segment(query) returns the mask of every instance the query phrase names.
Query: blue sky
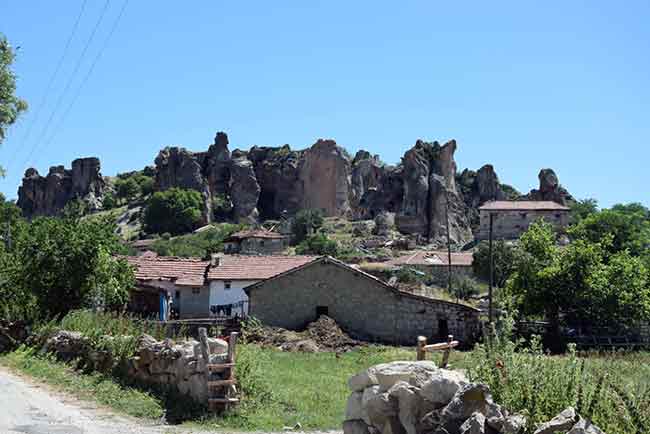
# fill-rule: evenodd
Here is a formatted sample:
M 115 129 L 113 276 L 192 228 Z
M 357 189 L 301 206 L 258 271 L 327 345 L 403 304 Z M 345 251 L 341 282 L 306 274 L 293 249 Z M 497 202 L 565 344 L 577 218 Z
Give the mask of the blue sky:
M 13 198 L 25 168 L 33 165 L 43 174 L 50 165 L 66 164 L 80 156 L 99 156 L 105 176 L 151 165 L 160 147 L 179 144 L 193 150 L 205 150 L 218 130 L 228 132 L 232 148 L 289 143 L 293 148 L 304 148 L 319 138 L 332 138 L 352 152 L 364 147 L 392 164 L 419 138 L 444 141 L 455 137 L 459 144 L 456 159 L 459 169 L 493 163 L 501 180 L 525 192 L 536 185 L 539 168 L 554 167 L 562 183 L 578 198 L 595 197 L 603 207 L 619 202 L 640 201 L 650 206 L 648 194 L 650 150 L 650 1 L 509 1 L 505 2 L 377 1 L 302 1 L 194 2 L 129 0 L 116 29 L 84 86 L 79 88 L 119 14 L 123 0 L 111 0 L 75 76 L 72 72 L 105 4 L 104 0 L 88 0 L 70 49 L 44 105 L 40 104 L 82 5 L 82 0 L 57 1 L 0 1 L 0 31 L 21 48 L 15 65 L 19 94 L 31 104 L 30 111 L 10 131 L 0 150 L 0 163 L 10 170 L 0 184 L 0 191 Z

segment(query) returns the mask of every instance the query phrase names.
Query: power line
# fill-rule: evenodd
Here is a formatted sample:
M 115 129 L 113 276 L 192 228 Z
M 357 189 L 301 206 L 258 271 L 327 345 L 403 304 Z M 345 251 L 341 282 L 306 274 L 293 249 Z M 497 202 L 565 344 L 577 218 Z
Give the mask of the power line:
M 109 43 L 123 15 L 129 0 L 125 0 L 108 34 L 94 59 L 90 67 L 76 91 L 75 94 L 64 112 L 52 134 L 45 143 L 47 147 L 54 139 L 54 138 L 64 124 L 67 117 L 75 103 L 80 95 L 83 88 L 92 74 L 98 62 Z
M 84 57 L 95 36 L 96 33 L 104 17 L 109 5 L 109 0 L 106 1 L 98 19 L 96 22 L 90 35 L 86 42 L 81 54 L 79 57 L 62 93 L 60 94 L 47 122 L 41 132 L 40 137 L 45 137 L 48 130 L 56 113 L 71 85 L 82 63 Z M 33 154 L 39 144 L 38 136 L 37 137 L 28 155 L 23 164 L 23 166 L 30 162 Z
M 15 152 L 10 155 L 10 159 L 7 165 L 7 171 L 14 161 L 19 150 L 23 148 L 29 137 L 34 126 L 37 122 L 41 111 L 51 91 L 56 78 L 61 68 L 69 50 L 72 41 L 75 35 L 88 0 L 84 0 L 78 15 L 75 21 L 71 32 L 64 47 L 63 52 L 48 83 L 40 101 L 40 103 L 37 107 L 31 122 L 28 125 L 26 132 L 23 137 L 16 152 Z

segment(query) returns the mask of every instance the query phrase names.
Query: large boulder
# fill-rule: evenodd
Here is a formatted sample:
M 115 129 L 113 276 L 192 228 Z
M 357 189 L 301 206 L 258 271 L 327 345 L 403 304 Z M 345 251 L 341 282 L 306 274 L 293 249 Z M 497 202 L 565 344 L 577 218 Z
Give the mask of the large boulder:
M 526 423 L 526 419 L 518 415 L 509 415 L 506 410 L 494 402 L 487 386 L 469 383 L 465 375 L 459 372 L 437 368 L 433 362 L 419 361 L 417 362 L 394 362 L 373 366 L 357 374 L 349 379 L 348 384 L 352 392 L 347 403 L 344 431 L 349 433 L 364 432 L 387 434 L 461 433 L 468 434 L 498 433 L 505 434 L 521 434 Z

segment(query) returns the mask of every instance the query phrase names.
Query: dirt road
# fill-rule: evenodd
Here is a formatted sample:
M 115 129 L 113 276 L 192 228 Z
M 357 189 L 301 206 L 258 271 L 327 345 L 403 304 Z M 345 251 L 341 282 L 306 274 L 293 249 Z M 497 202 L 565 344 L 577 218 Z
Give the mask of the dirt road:
M 0 434 L 143 434 L 161 434 L 169 432 L 169 428 L 163 425 L 147 426 L 129 419 L 117 416 L 88 404 L 60 395 L 40 386 L 31 383 L 19 377 L 0 367 Z
M 215 434 L 211 432 L 189 430 L 181 426 L 175 427 L 162 424 L 154 424 L 115 415 L 90 403 L 79 401 L 66 395 L 60 394 L 9 372 L 6 368 L 0 367 L 0 434 Z M 343 434 L 339 431 L 312 432 L 308 434 Z M 307 434 L 305 432 L 291 431 L 276 434 Z M 228 434 L 221 430 L 218 434 Z

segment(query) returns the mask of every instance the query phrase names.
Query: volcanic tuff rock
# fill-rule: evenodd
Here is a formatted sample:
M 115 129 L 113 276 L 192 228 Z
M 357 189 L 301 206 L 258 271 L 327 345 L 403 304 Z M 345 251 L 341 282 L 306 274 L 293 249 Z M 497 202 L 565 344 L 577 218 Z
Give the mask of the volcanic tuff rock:
M 457 145 L 453 140 L 443 144 L 419 140 L 404 155 L 399 165 L 385 165 L 377 156 L 361 149 L 352 159 L 334 140 L 321 139 L 305 150 L 293 150 L 287 145 L 276 147 L 253 146 L 247 151 L 236 149 L 230 152 L 228 135 L 219 131 L 206 152 L 193 152 L 181 147 L 167 147 L 161 150 L 155 160 L 155 168 L 148 169 L 155 175 L 155 190 L 160 191 L 175 187 L 198 190 L 204 198 L 204 222 L 209 222 L 213 217 L 245 222 L 289 216 L 304 208 L 322 209 L 326 215 L 368 220 L 390 216 L 391 224 L 380 230 L 389 232 L 394 217 L 395 226 L 402 233 L 418 235 L 438 244 L 445 244 L 448 209 L 450 238 L 453 244 L 462 245 L 472 239 L 471 227 L 477 224 L 479 206 L 489 200 L 517 199 L 552 200 L 565 204 L 574 199 L 559 183 L 552 169 L 544 169 L 539 174 L 540 188 L 523 197 L 513 189 L 501 183 L 493 167 L 487 164 L 476 171 L 466 170 L 457 175 L 454 155 Z M 100 209 L 105 183 L 99 172 L 99 159 L 88 158 L 73 161 L 72 170 L 66 170 L 61 166 L 52 167 L 45 178 L 34 169 L 27 170 L 19 191 L 19 205 L 26 216 L 58 214 L 69 201 L 78 198 L 87 201 L 92 209 Z
M 567 190 L 560 185 L 558 177 L 552 169 L 547 168 L 541 170 L 538 175 L 538 177 L 540 184 L 539 189 L 533 189 L 526 197 L 527 200 L 536 200 L 553 201 L 566 206 L 575 201 L 575 200 Z
M 332 140 L 319 139 L 314 145 L 305 151 L 299 171 L 303 191 L 302 208 L 309 209 L 320 209 L 328 216 L 348 216 L 351 210 L 350 202 L 351 184 L 351 164 L 346 152 Z
M 396 217 L 396 225 L 402 233 L 421 234 L 430 239 L 441 239 L 446 237 L 446 215 L 448 209 L 450 238 L 454 244 L 463 244 L 469 241 L 472 236 L 466 214 L 466 208 L 462 197 L 456 189 L 456 165 L 453 158 L 457 143 L 453 140 L 441 146 L 438 142 L 431 143 L 418 140 L 413 148 L 406 152 L 402 160 L 404 185 L 404 194 L 401 208 Z
M 90 157 L 77 159 L 72 162 L 72 169 L 68 170 L 61 166 L 50 167 L 48 175 L 44 177 L 40 175 L 36 169 L 31 168 L 26 170 L 21 186 L 18 191 L 18 200 L 17 204 L 22 210 L 24 215 L 29 218 L 42 215 L 58 215 L 68 203 L 76 199 L 85 201 L 91 211 L 102 207 L 102 196 L 106 186 L 100 171 L 100 162 L 98 158 Z

